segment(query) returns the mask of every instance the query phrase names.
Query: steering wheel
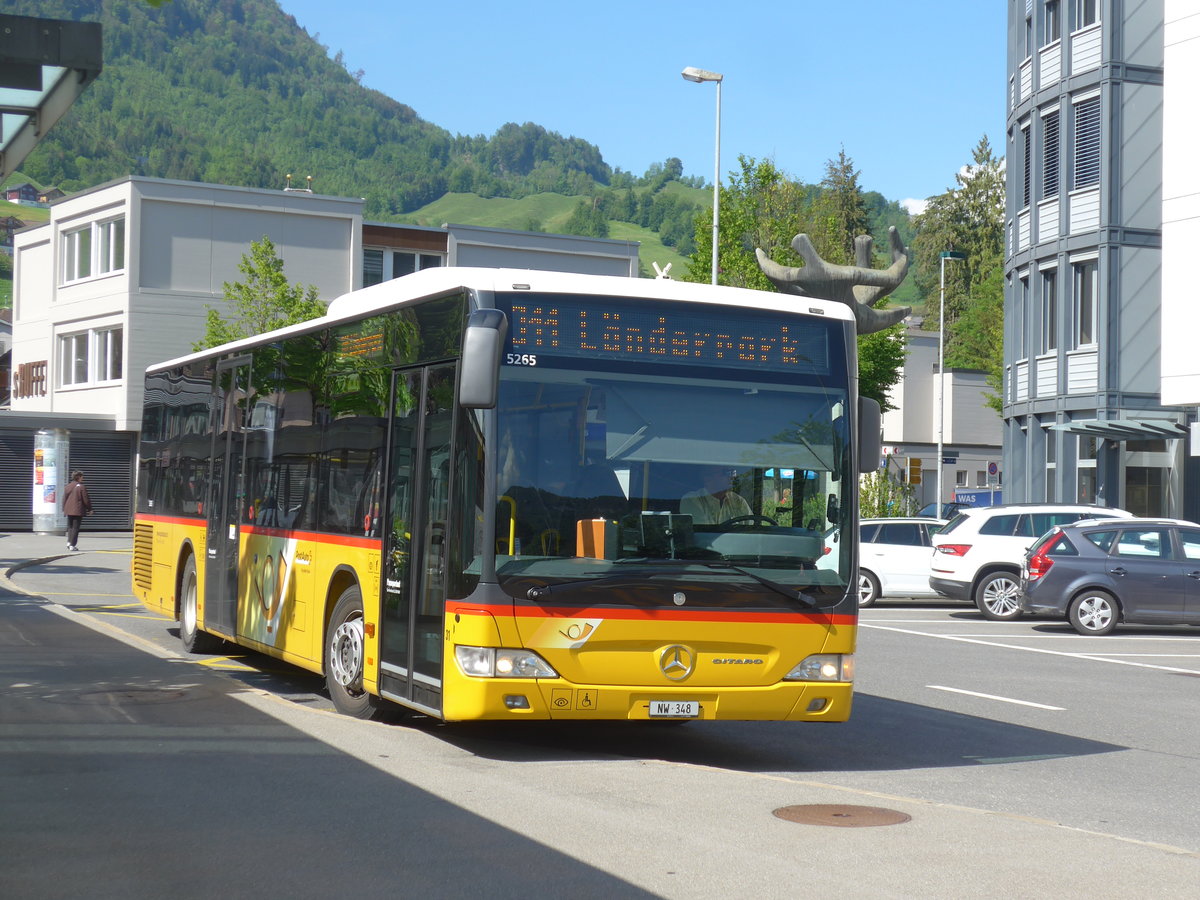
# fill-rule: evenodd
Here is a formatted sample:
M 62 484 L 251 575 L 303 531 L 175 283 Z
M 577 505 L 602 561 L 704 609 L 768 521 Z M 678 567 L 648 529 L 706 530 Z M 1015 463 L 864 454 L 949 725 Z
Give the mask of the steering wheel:
M 720 523 L 718 527 L 722 528 L 740 525 L 763 524 L 777 527 L 778 523 L 774 520 L 764 515 L 751 514 L 732 518 Z

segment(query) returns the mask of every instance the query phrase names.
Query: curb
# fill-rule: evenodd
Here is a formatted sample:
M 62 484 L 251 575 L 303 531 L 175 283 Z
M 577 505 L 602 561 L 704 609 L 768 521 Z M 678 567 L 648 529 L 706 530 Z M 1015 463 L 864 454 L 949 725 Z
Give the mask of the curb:
M 73 554 L 58 554 L 50 556 L 24 561 L 11 566 L 0 574 L 0 587 L 18 595 L 47 599 L 41 594 L 24 589 L 11 580 L 12 575 L 24 569 L 54 561 Z

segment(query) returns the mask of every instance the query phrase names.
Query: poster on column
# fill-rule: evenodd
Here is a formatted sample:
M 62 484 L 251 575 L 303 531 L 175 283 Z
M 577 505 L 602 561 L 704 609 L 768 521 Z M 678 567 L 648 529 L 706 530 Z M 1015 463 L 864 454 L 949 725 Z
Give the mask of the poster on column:
M 32 509 L 33 515 L 55 515 L 57 511 L 57 487 L 58 473 L 56 448 L 52 446 L 34 448 L 34 468 Z

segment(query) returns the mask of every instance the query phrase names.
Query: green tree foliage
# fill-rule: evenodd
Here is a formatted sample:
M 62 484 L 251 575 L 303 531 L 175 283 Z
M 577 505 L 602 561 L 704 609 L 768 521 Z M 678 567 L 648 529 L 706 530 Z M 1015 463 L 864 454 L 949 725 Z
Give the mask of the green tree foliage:
M 283 261 L 277 255 L 273 242 L 265 235 L 261 240 L 252 242 L 250 251 L 239 262 L 239 270 L 245 276 L 242 282 L 224 282 L 224 294 L 233 315 L 226 319 L 216 308 L 208 307 L 205 335 L 192 346 L 194 350 L 206 349 L 277 328 L 313 319 L 325 313 L 326 305 L 319 300 L 315 286 L 289 285 L 283 270 Z
M 859 509 L 860 515 L 865 518 L 879 518 L 912 515 L 916 508 L 914 487 L 903 482 L 887 465 L 860 478 Z
M 854 241 L 857 236 L 871 233 L 866 202 L 858 181 L 859 173 L 842 147 L 836 160 L 832 159 L 826 162 L 826 172 L 821 184 L 822 191 L 813 204 L 814 231 L 811 237 L 820 256 L 828 262 L 838 264 L 852 264 L 854 260 Z
M 952 249 L 966 254 L 966 260 L 945 263 L 946 365 L 987 371 L 990 383 L 999 391 L 1002 362 L 1004 218 L 1005 191 L 1003 159 L 995 155 L 985 135 L 972 151 L 972 164 L 956 176 L 957 186 L 931 199 L 925 211 L 914 219 L 917 235 L 912 245 L 918 262 L 918 283 L 927 299 L 927 321 L 936 329 L 940 289 L 940 253 Z M 999 393 L 989 399 L 989 405 L 999 410 Z
M 601 208 L 597 198 L 580 200 L 563 229 L 565 233 L 569 234 L 601 238 L 607 237 L 609 233 L 608 217 Z
M 442 196 L 448 190 L 517 197 L 546 190 L 585 196 L 607 182 L 611 172 L 595 146 L 575 137 L 566 138 L 532 123 L 503 125 L 493 137 L 455 135 L 420 119 L 411 108 L 361 85 L 361 73 L 348 73 L 340 53 L 333 55 L 272 0 L 176 0 L 158 5 L 137 0 L 9 0 L 6 13 L 100 22 L 105 30 L 104 72 L 26 161 L 27 175 L 70 192 L 129 174 L 282 189 L 286 172 L 314 176 L 314 189 L 327 194 L 367 197 L 366 216 L 381 219 L 396 218 Z
M 843 150 L 837 159 L 827 162 L 826 179 L 822 187 L 809 186 L 788 177 L 770 161 L 738 156 L 740 171 L 730 174 L 729 186 L 720 188 L 720 226 L 718 238 L 718 279 L 720 284 L 769 291 L 776 290 L 758 266 L 754 248 L 761 248 L 780 265 L 797 266 L 804 264 L 790 244 L 796 234 L 818 235 L 817 248 L 829 262 L 842 263 L 853 261 L 853 238 L 871 231 L 867 204 L 857 183 L 858 174 Z M 893 409 L 887 394 L 899 381 L 906 355 L 902 324 L 884 331 L 859 337 L 859 392 L 878 401 L 884 410 Z M 695 250 L 683 280 L 702 283 L 711 280 L 711 240 L 712 208 L 695 217 Z

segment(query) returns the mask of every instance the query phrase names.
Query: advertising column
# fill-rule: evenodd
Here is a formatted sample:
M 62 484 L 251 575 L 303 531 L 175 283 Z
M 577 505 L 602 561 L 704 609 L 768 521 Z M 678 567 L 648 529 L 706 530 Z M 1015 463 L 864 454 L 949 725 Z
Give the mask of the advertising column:
M 34 533 L 51 534 L 66 534 L 66 520 L 62 510 L 62 492 L 68 481 L 69 432 L 63 429 L 43 429 L 34 434 L 34 446 L 32 506 L 32 525 Z

